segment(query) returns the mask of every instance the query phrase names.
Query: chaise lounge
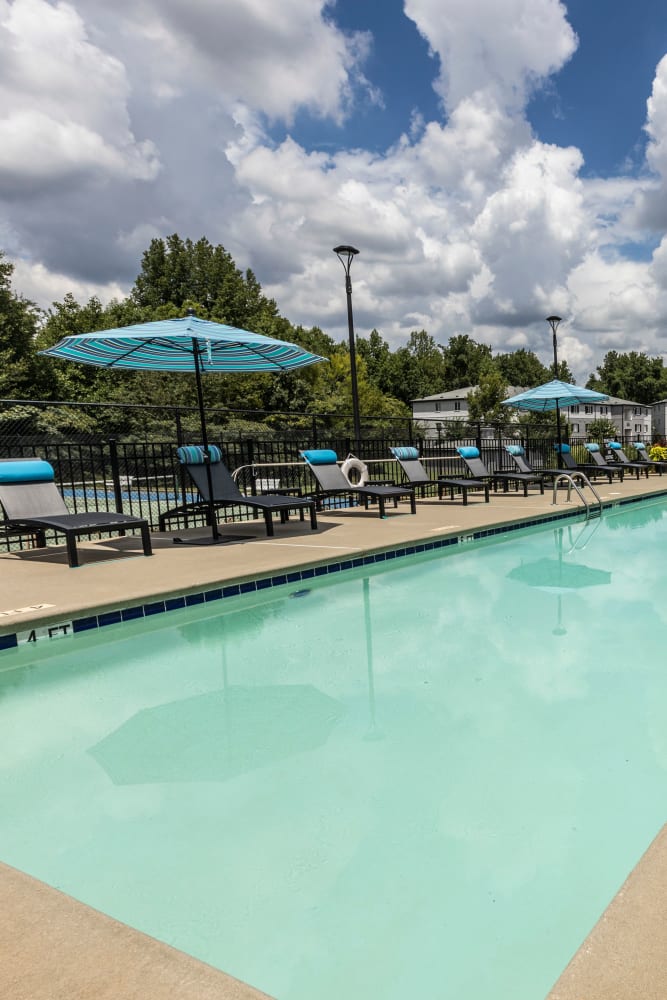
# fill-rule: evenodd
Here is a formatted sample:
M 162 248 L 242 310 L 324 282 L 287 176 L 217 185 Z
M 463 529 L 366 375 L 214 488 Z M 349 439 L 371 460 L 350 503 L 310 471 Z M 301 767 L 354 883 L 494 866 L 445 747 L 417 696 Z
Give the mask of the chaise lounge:
M 636 478 L 640 479 L 640 473 L 644 472 L 647 479 L 649 475 L 649 467 L 646 462 L 642 461 L 633 462 L 628 457 L 623 450 L 620 442 L 614 441 L 609 441 L 608 446 L 611 451 L 615 461 L 617 461 L 625 470 L 632 470 L 636 472 Z
M 563 466 L 563 471 L 571 473 L 582 473 L 589 477 L 597 473 L 601 473 L 607 476 L 609 484 L 615 475 L 619 475 L 620 481 L 623 482 L 624 472 L 623 467 L 619 465 L 614 466 L 606 465 L 599 455 L 600 461 L 588 463 L 577 463 L 572 455 L 569 444 L 556 445 L 555 443 L 554 448 L 558 453 L 559 447 Z
M 438 498 L 442 500 L 445 489 L 449 490 L 450 499 L 454 499 L 455 490 L 461 491 L 463 506 L 468 504 L 468 491 L 483 490 L 485 502 L 489 503 L 489 483 L 478 479 L 441 477 L 431 479 L 419 458 L 418 450 L 410 445 L 404 447 L 393 447 L 389 449 L 407 478 L 406 485 L 414 490 L 437 486 Z
M 667 469 L 667 462 L 650 458 L 648 450 L 645 444 L 641 442 L 634 442 L 634 446 L 639 456 L 639 459 L 649 468 L 653 467 L 661 476 L 663 469 Z
M 45 531 L 50 530 L 65 536 L 69 566 L 73 568 L 80 566 L 76 541 L 79 536 L 110 532 L 119 532 L 123 535 L 127 529 L 138 528 L 141 533 L 144 556 L 153 555 L 148 523 L 143 519 L 115 512 L 98 512 L 70 513 L 55 483 L 54 469 L 47 461 L 38 458 L 0 459 L 0 502 L 5 513 L 5 520 L 0 522 L 0 526 L 12 533 L 29 533 L 34 535 L 39 547 L 46 546 Z
M 458 446 L 456 450 L 464 462 L 472 477 L 489 481 L 493 486 L 495 492 L 498 488 L 498 484 L 502 483 L 504 492 L 508 492 L 510 482 L 515 484 L 518 490 L 519 483 L 523 485 L 524 498 L 528 496 L 528 486 L 533 484 L 539 487 L 541 494 L 544 494 L 544 479 L 541 474 L 533 472 L 527 473 L 502 471 L 490 472 L 481 458 L 478 447 L 468 446 Z
M 412 514 L 416 514 L 416 505 L 414 489 L 407 486 L 391 486 L 381 485 L 353 486 L 349 483 L 338 464 L 338 459 L 335 451 L 327 449 L 312 449 L 299 452 L 319 485 L 315 498 L 320 504 L 324 497 L 339 495 L 355 495 L 361 498 L 367 508 L 369 500 L 377 500 L 379 508 L 379 517 L 385 517 L 385 505 L 387 500 L 397 501 L 402 498 L 409 498 Z
M 317 529 L 315 502 L 309 498 L 283 495 L 278 493 L 248 496 L 241 492 L 222 459 L 222 451 L 215 445 L 209 445 L 210 469 L 213 494 L 210 495 L 203 445 L 178 447 L 177 455 L 182 466 L 200 493 L 200 499 L 169 510 L 160 514 L 158 521 L 160 531 L 164 531 L 168 522 L 175 518 L 204 513 L 208 516 L 209 512 L 236 506 L 261 511 L 264 517 L 267 536 L 274 537 L 273 513 L 279 512 L 282 524 L 287 521 L 290 509 L 300 510 L 302 518 L 304 510 L 309 510 L 312 531 Z

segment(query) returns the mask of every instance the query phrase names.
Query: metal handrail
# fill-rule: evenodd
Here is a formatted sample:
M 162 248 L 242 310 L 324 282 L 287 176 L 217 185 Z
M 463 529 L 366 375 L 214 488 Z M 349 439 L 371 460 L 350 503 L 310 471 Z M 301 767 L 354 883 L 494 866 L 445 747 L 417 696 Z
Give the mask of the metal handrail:
M 568 487 L 567 502 L 570 502 L 572 486 L 586 508 L 586 518 L 590 517 L 590 506 L 583 493 L 572 474 L 565 472 L 561 472 L 554 478 L 553 485 L 553 490 L 552 505 L 557 505 L 557 494 L 558 484 L 562 481 L 566 481 Z M 574 475 L 581 480 L 583 485 L 589 487 L 596 499 L 599 513 L 601 516 L 602 510 L 602 500 L 593 485 L 588 478 L 583 472 L 576 472 Z

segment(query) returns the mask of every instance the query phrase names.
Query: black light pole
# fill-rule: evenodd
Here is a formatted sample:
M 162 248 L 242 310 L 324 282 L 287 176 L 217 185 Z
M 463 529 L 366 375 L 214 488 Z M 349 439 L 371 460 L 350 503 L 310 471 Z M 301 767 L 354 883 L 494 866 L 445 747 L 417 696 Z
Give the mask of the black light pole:
M 557 329 L 561 321 L 560 317 L 554 315 L 546 318 L 551 328 L 553 339 L 554 365 L 554 379 L 558 380 L 557 337 Z M 559 470 L 563 466 L 561 451 L 562 443 L 560 416 L 560 411 L 558 401 L 556 398 L 556 414 L 557 426 L 558 448 L 557 461 Z
M 353 259 L 360 251 L 352 246 L 342 245 L 333 248 L 345 270 L 348 322 L 352 400 L 354 431 L 354 441 L 355 451 L 359 450 L 361 435 L 359 406 L 356 361 L 356 353 L 352 306 L 352 287 L 350 275 L 350 268 Z

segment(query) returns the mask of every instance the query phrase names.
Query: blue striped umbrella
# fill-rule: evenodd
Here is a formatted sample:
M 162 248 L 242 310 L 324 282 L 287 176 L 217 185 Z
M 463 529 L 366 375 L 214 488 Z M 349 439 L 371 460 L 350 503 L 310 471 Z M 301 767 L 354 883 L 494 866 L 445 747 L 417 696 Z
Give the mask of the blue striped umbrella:
M 587 404 L 604 401 L 609 398 L 606 394 L 580 387 L 556 379 L 504 400 L 502 405 L 511 406 L 538 412 L 556 411 L 558 446 L 558 468 L 562 467 L 561 449 L 562 443 L 560 417 L 560 409 L 582 404 Z
M 53 357 L 105 368 L 195 373 L 203 444 L 211 499 L 213 494 L 209 462 L 208 439 L 201 381 L 201 373 L 246 372 L 277 372 L 294 370 L 326 359 L 313 354 L 294 344 L 226 325 L 199 319 L 190 311 L 186 317 L 138 324 L 85 334 L 68 336 L 41 353 Z M 211 502 L 210 514 L 213 540 L 218 540 L 219 536 Z
M 603 393 L 573 385 L 557 380 L 553 380 L 548 383 L 536 387 L 504 400 L 502 405 L 543 412 L 570 407 L 576 405 L 606 401 L 609 397 Z

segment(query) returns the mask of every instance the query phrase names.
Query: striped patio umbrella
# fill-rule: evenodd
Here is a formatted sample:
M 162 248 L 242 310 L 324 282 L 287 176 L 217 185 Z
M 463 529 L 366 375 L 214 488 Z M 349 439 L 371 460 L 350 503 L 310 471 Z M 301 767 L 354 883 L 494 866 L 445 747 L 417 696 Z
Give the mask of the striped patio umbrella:
M 313 354 L 294 344 L 237 328 L 196 318 L 191 309 L 186 317 L 133 325 L 66 337 L 50 348 L 39 353 L 53 357 L 105 368 L 195 373 L 201 429 L 211 499 L 213 495 L 209 461 L 207 429 L 201 379 L 202 373 L 271 372 L 291 371 L 326 359 Z M 211 503 L 210 516 L 213 540 L 218 540 L 219 536 Z
M 558 467 L 561 468 L 561 449 L 562 441 L 560 419 L 560 409 L 582 404 L 588 404 L 605 401 L 609 398 L 606 394 L 580 387 L 556 379 L 504 400 L 502 405 L 539 412 L 556 411 L 558 444 Z

